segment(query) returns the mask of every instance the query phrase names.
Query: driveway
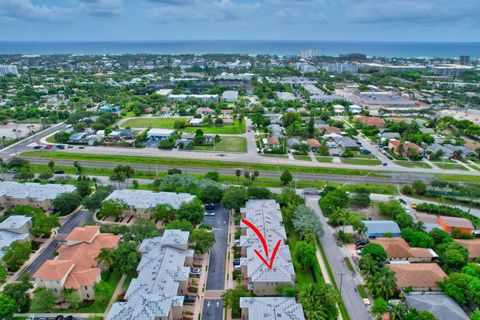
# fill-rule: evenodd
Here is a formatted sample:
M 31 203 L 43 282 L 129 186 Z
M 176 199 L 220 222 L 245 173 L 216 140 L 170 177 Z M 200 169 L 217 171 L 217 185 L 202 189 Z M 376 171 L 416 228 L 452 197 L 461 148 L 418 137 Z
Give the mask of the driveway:
M 56 249 L 61 245 L 61 240 L 56 239 L 51 242 L 37 258 L 19 275 L 20 278 L 23 274 L 27 274 L 31 278 L 36 271 L 42 266 L 45 261 L 54 258 Z M 67 221 L 58 229 L 58 234 L 66 234 L 72 231 L 76 227 L 85 225 L 92 217 L 92 212 L 81 210 L 69 217 Z
M 221 300 L 205 300 L 204 303 L 202 315 L 202 320 L 219 320 L 223 319 L 223 313 L 224 315 L 223 306 L 223 301 Z
M 206 216 L 204 220 L 204 225 L 211 226 L 214 228 L 213 232 L 216 238 L 216 242 L 210 251 L 210 259 L 208 269 L 208 273 L 206 285 L 206 290 L 224 290 L 225 278 L 226 262 L 228 243 L 228 235 L 229 215 L 227 210 L 220 205 L 217 205 L 215 211 L 216 212 L 215 216 Z
M 335 282 L 337 286 L 341 291 L 341 296 L 347 310 L 348 314 L 352 320 L 367 320 L 371 319 L 360 295 L 356 290 L 358 283 L 354 280 L 354 276 L 347 268 L 343 259 L 343 255 L 334 238 L 331 229 L 327 224 L 326 220 L 322 213 L 318 204 L 319 196 L 307 196 L 306 201 L 307 205 L 314 210 L 319 217 L 324 226 L 325 233 L 320 239 L 320 241 L 331 269 L 335 278 Z

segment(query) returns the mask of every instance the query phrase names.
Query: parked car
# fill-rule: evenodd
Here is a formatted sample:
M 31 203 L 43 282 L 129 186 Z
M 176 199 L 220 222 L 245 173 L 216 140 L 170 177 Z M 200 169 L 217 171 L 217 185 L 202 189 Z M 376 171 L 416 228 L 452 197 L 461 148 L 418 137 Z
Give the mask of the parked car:
M 369 243 L 369 240 L 365 239 L 366 240 L 362 239 L 359 239 L 355 241 L 355 245 L 365 245 Z
M 240 259 L 238 258 L 236 259 L 234 259 L 233 262 L 234 265 L 240 265 Z
M 387 166 L 389 164 L 385 162 L 386 163 L 382 163 L 382 166 Z
M 235 239 L 234 241 L 234 245 L 237 246 L 241 245 L 240 244 L 240 239 Z
M 65 149 L 65 146 L 63 145 L 56 145 L 56 148 L 59 149 Z
M 191 268 L 190 275 L 194 277 L 200 277 L 201 273 L 201 269 L 199 268 Z
M 85 147 L 81 146 L 79 146 L 79 149 L 85 149 Z
M 215 205 L 210 203 L 211 204 L 206 204 L 205 207 L 206 211 L 205 212 L 205 216 L 215 216 Z
M 45 149 L 52 149 L 53 147 L 53 146 L 49 144 L 50 145 L 45 146 Z
M 55 170 L 54 173 L 57 174 L 64 174 L 65 173 L 64 170 Z
M 74 147 L 72 145 L 68 145 L 68 146 L 66 147 L 70 149 Z
M 36 145 L 38 146 L 34 146 L 33 149 L 37 149 L 37 150 L 42 148 L 40 147 L 42 146 Z
M 415 202 L 412 202 L 411 204 L 411 208 L 416 209 L 417 205 Z
M 185 295 L 184 298 L 184 303 L 189 304 L 194 304 L 196 301 L 196 297 L 194 296 Z

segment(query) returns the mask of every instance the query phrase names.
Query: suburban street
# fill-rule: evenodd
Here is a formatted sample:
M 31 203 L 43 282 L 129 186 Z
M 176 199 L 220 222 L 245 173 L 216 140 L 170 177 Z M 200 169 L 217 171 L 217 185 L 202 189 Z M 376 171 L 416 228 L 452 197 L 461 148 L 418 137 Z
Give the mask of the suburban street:
M 352 320 L 369 320 L 370 318 L 367 310 L 360 295 L 356 289 L 358 284 L 356 283 L 352 274 L 348 269 L 345 264 L 342 253 L 338 247 L 331 231 L 324 216 L 323 215 L 318 204 L 319 197 L 312 197 L 308 196 L 306 199 L 306 204 L 316 212 L 324 226 L 325 233 L 320 239 L 320 241 L 331 269 L 335 278 L 335 282 L 341 293 L 341 296 L 349 315 Z
M 213 300 L 204 300 L 204 303 L 202 315 L 202 320 L 219 320 L 223 319 L 223 313 L 224 315 L 223 306 L 223 302 L 221 299 L 217 299 Z
M 224 290 L 225 278 L 226 262 L 228 239 L 228 229 L 229 215 L 227 210 L 218 204 L 215 210 L 216 214 L 215 216 L 205 216 L 204 223 L 205 225 L 214 227 L 213 233 L 214 233 L 216 239 L 216 243 L 210 250 L 210 258 L 206 286 L 206 290 Z
M 54 258 L 56 249 L 60 246 L 61 240 L 57 238 L 50 243 L 38 256 L 19 276 L 21 276 L 26 273 L 31 279 L 33 275 L 41 266 L 47 260 Z M 69 233 L 76 227 L 85 225 L 92 217 L 92 213 L 88 211 L 84 210 L 80 210 L 69 217 L 65 222 L 58 230 L 58 235 L 64 235 Z

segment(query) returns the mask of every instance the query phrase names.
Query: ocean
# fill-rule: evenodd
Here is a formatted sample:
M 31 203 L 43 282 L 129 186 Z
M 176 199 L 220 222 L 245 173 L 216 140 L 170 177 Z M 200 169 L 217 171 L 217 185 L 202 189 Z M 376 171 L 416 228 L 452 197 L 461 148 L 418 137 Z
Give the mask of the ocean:
M 371 42 L 349 41 L 310 41 L 236 40 L 221 40 L 217 41 L 209 40 L 200 41 L 190 40 L 179 40 L 177 41 L 126 41 L 92 42 L 54 42 L 32 41 L 0 41 L 0 54 L 132 54 L 141 53 L 164 54 L 200 54 L 213 53 L 236 54 L 248 54 L 255 55 L 259 54 L 298 55 L 301 50 L 312 49 L 316 50 L 322 55 L 335 56 L 348 53 L 361 53 L 371 56 L 396 57 L 402 58 L 423 57 L 439 57 L 448 58 L 463 55 L 469 55 L 473 58 L 480 58 L 480 43 L 400 42 Z

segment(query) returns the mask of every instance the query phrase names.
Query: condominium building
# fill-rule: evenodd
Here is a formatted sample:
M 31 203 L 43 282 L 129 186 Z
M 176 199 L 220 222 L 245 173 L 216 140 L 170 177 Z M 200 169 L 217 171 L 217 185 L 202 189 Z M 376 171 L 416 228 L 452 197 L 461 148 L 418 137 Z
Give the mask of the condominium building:
M 228 90 L 224 92 L 223 92 L 222 96 L 222 100 L 223 102 L 227 102 L 234 103 L 238 101 L 238 95 L 239 95 L 238 91 L 232 90 Z
M 188 249 L 189 232 L 178 230 L 165 230 L 163 236 L 144 240 L 139 249 L 142 254 L 141 260 L 137 268 L 138 277 L 133 279 L 125 295 L 125 302 L 115 302 L 105 320 L 168 320 L 183 319 L 183 306 L 184 296 L 187 291 L 189 274 L 194 252 Z
M 6 248 L 10 246 L 13 242 L 18 241 L 24 241 L 28 240 L 30 236 L 29 231 L 32 225 L 31 217 L 22 216 L 18 215 L 12 215 L 0 223 L 0 260 L 3 256 Z
M 45 211 L 53 209 L 53 201 L 59 194 L 73 192 L 77 189 L 71 185 L 49 184 L 27 183 L 22 183 L 7 181 L 2 181 L 0 184 L 0 207 L 7 208 L 19 205 L 29 205 L 38 207 Z
M 243 320 L 276 320 L 280 319 L 297 320 L 304 320 L 305 318 L 301 304 L 296 302 L 295 298 L 291 297 L 240 297 L 240 306 Z
M 128 207 L 125 213 L 146 217 L 150 217 L 150 211 L 160 204 L 164 204 L 172 206 L 174 209 L 178 209 L 182 204 L 190 202 L 195 198 L 193 195 L 185 193 L 163 192 L 156 192 L 144 190 L 134 190 L 122 189 L 113 191 L 104 201 L 113 200 L 120 200 L 126 203 Z
M 260 296 L 273 295 L 277 294 L 277 287 L 282 284 L 294 284 L 295 280 L 295 273 L 289 248 L 285 243 L 287 238 L 283 223 L 279 204 L 272 200 L 249 200 L 246 205 L 242 210 L 242 217 L 257 227 L 265 238 L 269 250 L 272 251 L 279 240 L 281 243 L 271 270 L 263 263 L 255 253 L 255 251 L 264 252 L 262 244 L 255 232 L 242 222 L 242 235 L 240 238 L 240 244 L 243 258 L 241 258 L 242 272 L 244 278 L 248 280 L 248 288 L 254 293 Z
M 16 65 L 0 65 L 0 76 L 4 76 L 8 74 L 18 75 L 18 69 Z
M 33 276 L 38 287 L 44 287 L 57 294 L 61 293 L 63 289 L 72 289 L 76 290 L 82 300 L 93 300 L 95 292 L 94 287 L 100 280 L 101 269 L 98 265 L 97 257 L 102 249 L 113 249 L 117 247 L 120 239 L 120 235 L 115 235 L 108 233 L 100 233 L 100 227 L 96 226 L 87 226 L 85 227 L 77 227 L 70 232 L 65 239 L 66 243 L 58 249 L 58 254 L 55 259 L 46 261 L 36 272 Z
M 214 94 L 169 94 L 166 99 L 170 102 L 182 102 L 188 99 L 197 99 L 207 103 L 214 102 L 218 102 L 218 95 Z

